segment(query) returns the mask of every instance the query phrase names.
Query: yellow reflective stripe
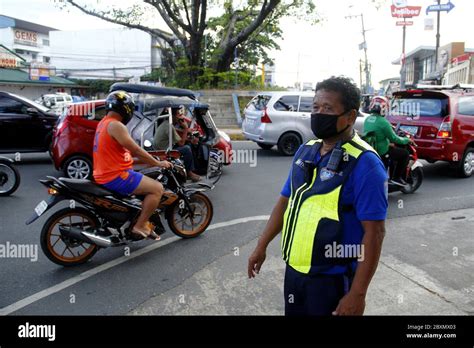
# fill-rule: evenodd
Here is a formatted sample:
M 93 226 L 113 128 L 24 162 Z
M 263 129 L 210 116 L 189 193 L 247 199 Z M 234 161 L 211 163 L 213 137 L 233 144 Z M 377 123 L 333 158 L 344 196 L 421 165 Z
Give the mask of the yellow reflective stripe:
M 342 146 L 346 151 L 348 153 L 352 156 L 356 158 L 360 155 L 363 151 L 355 147 L 349 143 L 346 143 Z
M 288 205 L 285 211 L 284 218 L 283 226 L 284 226 L 282 233 L 281 244 L 281 248 L 283 255 L 284 259 L 285 257 L 284 252 L 284 248 L 286 237 L 288 234 L 288 226 L 291 220 L 292 213 L 294 209 L 295 208 L 293 203 L 294 201 L 298 196 L 299 191 L 303 189 L 306 185 L 306 183 L 305 183 L 299 187 L 296 191 L 294 195 L 291 193 L 289 201 L 288 200 Z M 293 191 L 293 186 L 291 182 L 291 191 Z
M 309 140 L 305 145 L 311 146 L 319 142 L 321 142 L 321 140 L 313 139 L 314 140 Z
M 304 201 L 297 215 L 297 222 L 294 231 L 294 238 L 291 245 L 291 249 L 289 261 L 289 265 L 296 270 L 303 273 L 309 273 L 311 267 L 314 241 L 316 235 L 316 231 L 319 223 L 322 218 L 327 218 L 332 220 L 339 221 L 338 211 L 339 197 L 341 186 L 339 186 L 334 190 L 324 195 L 313 195 Z
M 303 191 L 300 194 L 295 208 L 297 209 L 294 213 L 292 218 L 295 222 L 288 233 L 288 238 L 290 238 L 288 245 L 288 259 L 291 259 L 291 256 L 293 248 L 293 241 L 296 230 L 296 225 L 298 224 L 299 216 L 299 211 L 301 207 L 300 204 L 302 197 L 306 192 L 312 188 L 317 177 L 318 173 L 317 168 L 315 168 L 311 184 Z M 285 250 L 283 250 L 284 256 L 285 254 Z

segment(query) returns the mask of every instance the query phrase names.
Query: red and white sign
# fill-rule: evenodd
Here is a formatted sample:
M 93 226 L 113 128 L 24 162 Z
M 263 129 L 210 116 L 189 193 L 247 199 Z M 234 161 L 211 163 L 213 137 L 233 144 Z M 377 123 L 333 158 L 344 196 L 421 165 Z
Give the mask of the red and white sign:
M 38 44 L 38 34 L 34 32 L 27 31 L 18 29 L 14 29 L 14 39 L 15 43 L 23 44 L 33 46 L 37 46 Z
M 458 56 L 452 59 L 452 63 L 453 65 L 457 65 L 462 63 L 470 59 L 471 56 L 474 56 L 474 53 L 465 53 L 465 54 Z
M 0 67 L 3 68 L 16 68 L 21 65 L 19 59 L 15 56 L 14 55 L 2 52 L 0 52 Z
M 392 5 L 391 6 L 391 11 L 392 17 L 401 18 L 410 18 L 415 17 L 420 15 L 421 11 L 421 6 L 411 6 L 401 7 L 397 8 L 396 6 Z
M 396 24 L 398 26 L 410 26 L 414 24 L 414 22 L 412 21 L 397 21 Z

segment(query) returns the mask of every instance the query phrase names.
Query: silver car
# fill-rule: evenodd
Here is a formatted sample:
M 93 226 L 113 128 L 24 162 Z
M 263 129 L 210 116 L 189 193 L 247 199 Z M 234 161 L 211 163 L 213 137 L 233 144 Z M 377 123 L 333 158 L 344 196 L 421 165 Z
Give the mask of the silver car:
M 313 139 L 314 135 L 311 130 L 311 114 L 314 92 L 261 92 L 251 100 L 244 110 L 245 118 L 242 125 L 243 133 L 246 138 L 255 142 L 263 149 L 270 149 L 276 144 L 280 153 L 290 156 L 294 154 L 301 144 Z
M 250 101 L 244 110 L 245 118 L 242 125 L 243 134 L 246 138 L 255 142 L 263 149 L 270 149 L 275 145 L 277 145 L 279 152 L 284 155 L 291 156 L 296 152 L 300 145 L 310 140 L 315 138 L 311 128 L 311 116 L 314 92 L 261 92 Z M 355 128 L 359 132 L 363 132 L 363 124 L 365 117 L 361 113 L 356 122 Z

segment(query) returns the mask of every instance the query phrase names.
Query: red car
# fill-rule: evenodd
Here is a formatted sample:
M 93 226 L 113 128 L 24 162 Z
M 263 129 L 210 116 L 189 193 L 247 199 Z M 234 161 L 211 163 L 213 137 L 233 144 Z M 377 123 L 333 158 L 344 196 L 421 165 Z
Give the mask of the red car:
M 394 93 L 388 118 L 393 125 L 400 125 L 400 128 L 412 134 L 416 143 L 419 157 L 431 163 L 438 161 L 446 161 L 456 168 L 460 177 L 470 177 L 474 171 L 474 90 L 466 88 L 449 88 L 441 86 L 428 86 L 421 89 L 402 91 Z
M 52 151 L 52 156 L 55 168 L 64 172 L 66 177 L 78 179 L 90 179 L 92 176 L 92 153 L 95 131 L 99 122 L 106 114 L 104 100 L 91 101 L 71 104 L 60 117 L 53 132 Z M 232 154 L 232 146 L 227 134 L 216 129 L 211 133 L 216 135 L 212 147 L 220 151 L 224 154 Z M 137 124 L 131 121 L 129 125 Z M 225 159 L 230 156 L 224 156 Z

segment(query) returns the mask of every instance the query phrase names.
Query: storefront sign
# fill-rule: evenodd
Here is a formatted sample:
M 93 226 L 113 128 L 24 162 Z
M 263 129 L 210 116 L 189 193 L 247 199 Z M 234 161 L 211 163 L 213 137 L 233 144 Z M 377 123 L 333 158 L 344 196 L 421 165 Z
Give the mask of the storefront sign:
M 38 40 L 39 42 L 38 34 L 34 32 L 22 30 L 20 29 L 14 29 L 14 42 L 20 44 L 32 46 L 38 46 Z
M 392 17 L 401 18 L 409 18 L 419 16 L 421 11 L 421 6 L 415 6 L 397 7 L 393 5 L 391 5 L 391 9 Z

